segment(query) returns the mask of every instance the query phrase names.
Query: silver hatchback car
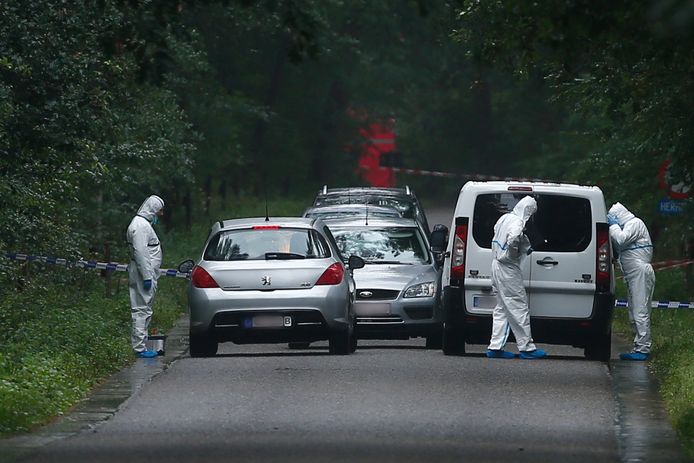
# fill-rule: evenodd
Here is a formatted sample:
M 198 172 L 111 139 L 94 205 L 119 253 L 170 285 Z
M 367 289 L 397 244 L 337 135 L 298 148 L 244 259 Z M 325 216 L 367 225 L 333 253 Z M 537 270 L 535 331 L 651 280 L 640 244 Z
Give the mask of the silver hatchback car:
M 187 261 L 178 266 L 182 272 L 192 268 L 188 296 L 190 315 L 190 354 L 194 357 L 214 356 L 219 343 L 229 341 L 239 344 L 268 343 L 305 343 L 328 339 L 330 352 L 334 354 L 349 354 L 356 349 L 354 301 L 355 297 L 355 284 L 350 271 L 364 266 L 364 261 L 356 256 L 345 263 L 328 228 L 320 219 L 298 218 L 249 218 L 220 221 L 212 227 L 201 257 L 197 262 Z
M 442 331 L 442 313 L 440 299 L 440 283 L 441 267 L 432 254 L 428 240 L 417 221 L 403 218 L 391 218 L 357 219 L 325 220 L 334 236 L 341 253 L 346 256 L 360 256 L 366 263 L 366 267 L 353 273 L 357 285 L 355 309 L 357 317 L 357 333 L 359 338 L 402 339 L 413 337 L 426 337 L 428 348 L 440 348 Z

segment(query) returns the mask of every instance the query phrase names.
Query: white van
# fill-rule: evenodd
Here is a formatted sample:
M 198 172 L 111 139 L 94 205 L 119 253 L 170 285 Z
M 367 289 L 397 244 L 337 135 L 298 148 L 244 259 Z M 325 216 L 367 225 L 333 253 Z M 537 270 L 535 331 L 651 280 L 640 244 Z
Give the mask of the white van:
M 510 211 L 523 196 L 531 195 L 537 200 L 538 210 L 526 225 L 526 232 L 535 251 L 522 262 L 525 286 L 528 294 L 532 334 L 535 342 L 568 345 L 584 348 L 586 358 L 609 361 L 611 345 L 611 329 L 614 307 L 614 274 L 604 198 L 600 188 L 565 184 L 525 182 L 468 182 L 462 188 L 458 198 L 450 231 L 440 229 L 439 233 L 448 233 L 442 273 L 442 291 L 444 315 L 443 352 L 449 355 L 465 354 L 465 344 L 488 344 L 491 331 L 491 314 L 496 302 L 491 283 L 491 243 L 494 225 L 500 216 Z M 432 243 L 444 243 L 446 238 L 432 236 Z

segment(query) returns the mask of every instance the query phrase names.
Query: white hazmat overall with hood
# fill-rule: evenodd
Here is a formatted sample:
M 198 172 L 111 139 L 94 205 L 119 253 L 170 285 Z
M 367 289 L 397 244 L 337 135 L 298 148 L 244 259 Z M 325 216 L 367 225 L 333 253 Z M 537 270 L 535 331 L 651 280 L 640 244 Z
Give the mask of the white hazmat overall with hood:
M 610 236 L 619 255 L 619 261 L 628 291 L 628 311 L 631 324 L 635 334 L 633 346 L 633 352 L 649 354 L 651 347 L 651 332 L 650 321 L 651 301 L 655 285 L 655 276 L 651 263 L 653 247 L 649 233 L 644 222 L 633 214 L 624 206 L 617 202 L 608 210 L 608 216 L 612 216 L 618 223 L 610 225 L 609 230 Z
M 494 236 L 492 242 L 492 263 L 491 270 L 492 284 L 496 297 L 497 302 L 493 312 L 493 322 L 491 339 L 488 349 L 495 351 L 503 350 L 508 338 L 509 328 L 513 331 L 519 352 L 526 352 L 535 351 L 536 347 L 532 339 L 527 295 L 523 282 L 523 277 L 520 265 L 521 259 L 525 257 L 531 249 L 530 243 L 524 232 L 525 224 L 537 210 L 537 204 L 534 198 L 526 196 L 517 203 L 512 212 L 503 215 L 496 223 L 494 227 Z
M 164 201 L 156 195 L 152 195 L 145 200 L 132 220 L 127 230 L 126 239 L 130 248 L 131 260 L 128 266 L 129 282 L 129 290 L 131 305 L 132 325 L 131 340 L 133 349 L 137 354 L 146 351 L 146 342 L 148 330 L 152 315 L 152 306 L 157 287 L 162 259 L 162 251 L 158 237 L 151 224 L 156 222 L 157 213 L 164 208 Z M 145 289 L 144 280 L 151 280 L 151 289 Z

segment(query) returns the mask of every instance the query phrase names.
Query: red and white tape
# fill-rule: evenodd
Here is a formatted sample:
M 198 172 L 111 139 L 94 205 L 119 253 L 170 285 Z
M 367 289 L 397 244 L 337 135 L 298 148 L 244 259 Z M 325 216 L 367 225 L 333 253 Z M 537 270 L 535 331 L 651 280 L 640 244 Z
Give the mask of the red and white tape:
M 557 183 L 546 179 L 532 178 L 527 178 L 505 177 L 492 175 L 476 174 L 456 173 L 418 169 L 414 169 L 394 167 L 385 167 L 396 173 L 400 173 L 412 175 L 427 176 L 454 178 L 465 178 L 482 181 L 507 181 L 530 182 L 544 182 Z

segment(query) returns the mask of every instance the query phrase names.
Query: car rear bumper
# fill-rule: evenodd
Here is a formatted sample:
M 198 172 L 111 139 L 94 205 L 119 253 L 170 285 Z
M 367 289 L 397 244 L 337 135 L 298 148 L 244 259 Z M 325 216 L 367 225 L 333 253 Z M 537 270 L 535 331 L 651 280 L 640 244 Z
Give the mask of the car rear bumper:
M 593 299 L 591 317 L 583 318 L 538 317 L 531 317 L 531 327 L 534 342 L 551 344 L 568 345 L 576 347 L 584 347 L 595 337 L 606 334 L 610 332 L 614 313 L 614 295 L 610 293 L 596 293 Z M 492 318 L 490 314 L 473 314 L 467 311 L 464 304 L 462 291 L 460 287 L 444 287 L 443 293 L 444 307 L 444 319 L 445 323 L 463 327 L 466 342 L 473 344 L 486 344 L 490 341 Z
M 283 342 L 326 339 L 329 332 L 346 329 L 349 325 L 348 296 L 344 289 L 337 286 L 320 286 L 305 290 L 246 291 L 200 290 L 193 287 L 189 292 L 190 328 L 191 335 L 213 334 L 219 341 L 230 340 L 241 343 L 246 342 Z M 284 317 L 290 317 L 289 326 L 265 327 L 253 326 L 254 316 L 275 314 Z

